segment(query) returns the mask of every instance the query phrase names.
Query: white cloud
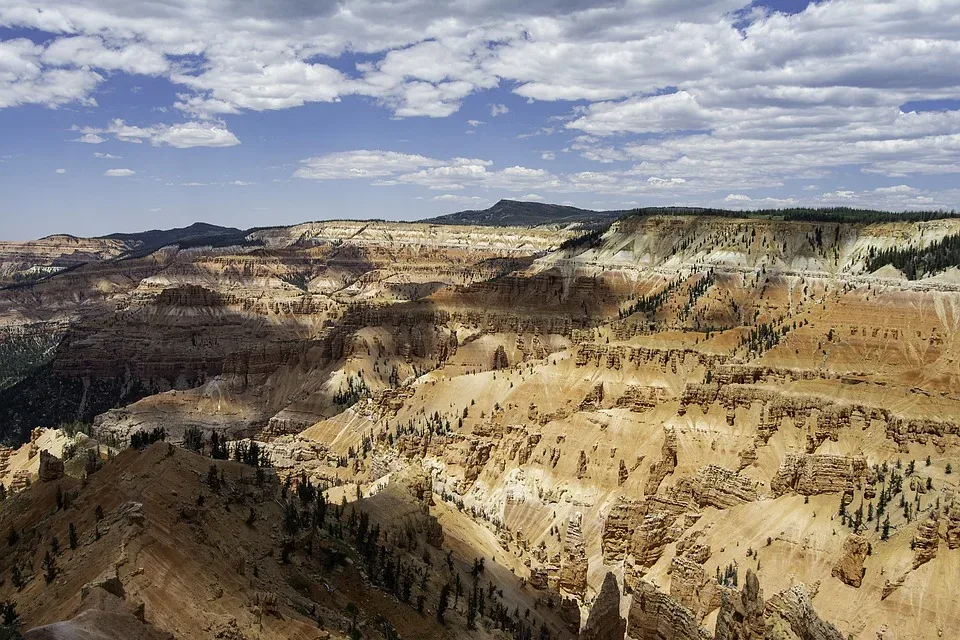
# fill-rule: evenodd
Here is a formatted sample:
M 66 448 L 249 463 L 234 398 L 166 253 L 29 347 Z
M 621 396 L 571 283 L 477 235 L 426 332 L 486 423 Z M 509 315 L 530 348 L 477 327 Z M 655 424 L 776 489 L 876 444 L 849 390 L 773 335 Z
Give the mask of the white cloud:
M 255 183 L 244 181 L 238 180 L 234 180 L 227 183 L 230 186 L 250 186 L 254 184 Z
M 902 184 L 888 187 L 875 188 L 874 192 L 882 194 L 901 194 L 910 193 L 915 191 L 915 189 L 907 185 Z
M 543 196 L 534 193 L 530 193 L 520 197 L 520 200 L 525 201 L 540 201 L 544 200 Z
M 477 127 L 482 125 L 486 122 L 479 120 L 472 119 L 467 121 L 467 124 L 472 127 Z
M 58 168 L 54 170 L 56 174 L 62 175 L 66 173 L 66 169 L 62 168 Z
M 491 117 L 498 117 L 505 114 L 509 113 L 510 109 L 506 105 L 502 104 L 490 104 L 490 113 Z
M 541 159 L 548 161 L 550 161 L 554 160 L 556 156 L 554 152 L 542 152 L 541 155 Z
M 398 173 L 416 170 L 422 167 L 438 166 L 443 162 L 419 155 L 377 150 L 355 150 L 357 151 L 337 152 L 305 159 L 294 173 L 296 177 L 320 180 L 374 178 L 394 175 Z
M 105 176 L 114 177 L 128 177 L 134 175 L 137 173 L 133 170 L 125 168 L 119 168 L 117 169 L 111 169 L 107 170 L 104 174 Z
M 79 137 L 71 141 L 84 143 L 89 144 L 100 144 L 106 142 L 106 139 L 98 134 L 94 133 L 84 133 Z
M 25 38 L 8 40 L 0 40 L 0 109 L 27 104 L 37 104 L 52 108 L 76 102 L 91 106 L 97 103 L 90 95 L 104 77 L 88 68 L 67 68 L 51 67 L 44 64 L 42 59 L 44 47 Z M 0 8 L 0 27 L 3 23 L 3 8 Z
M 211 122 L 188 122 L 170 125 L 160 124 L 144 127 L 129 125 L 121 119 L 115 119 L 105 128 L 84 127 L 79 129 L 82 134 L 79 142 L 105 142 L 103 135 L 113 135 L 118 141 L 137 143 L 148 141 L 155 146 L 169 146 L 177 148 L 206 147 L 227 147 L 241 144 L 236 136 L 222 124 Z
M 93 157 L 101 159 L 121 159 L 121 156 L 116 155 L 108 153 L 98 152 L 94 152 Z
M 468 196 L 453 194 L 443 194 L 432 197 L 432 201 L 475 205 L 485 201 L 485 199 L 478 196 Z
M 748 196 L 743 194 L 728 194 L 724 199 L 725 202 L 749 202 L 753 199 Z
M 848 200 L 855 199 L 858 197 L 855 191 L 851 190 L 837 190 L 837 191 L 821 194 L 821 199 L 826 200 Z
M 344 0 L 337 3 L 291 2 L 279 8 L 245 0 L 151 3 L 140 0 L 0 0 L 0 27 L 36 31 L 37 37 L 0 41 L 0 109 L 33 103 L 51 108 L 73 105 L 93 106 L 107 76 L 122 73 L 164 78 L 177 87 L 176 107 L 189 116 L 189 123 L 135 127 L 120 120 L 106 127 L 81 129 L 76 140 L 96 144 L 111 139 L 176 147 L 231 146 L 240 142 L 216 117 L 358 98 L 370 99 L 400 117 L 445 117 L 457 112 L 468 97 L 498 88 L 530 100 L 583 102 L 560 119 L 531 124 L 537 135 L 584 133 L 568 144 L 584 160 L 625 168 L 558 175 L 491 170 L 490 165 L 446 161 L 390 167 L 389 161 L 350 165 L 347 170 L 305 162 L 297 172 L 302 177 L 371 177 L 455 191 L 465 185 L 535 183 L 536 190 L 618 189 L 645 194 L 665 183 L 671 192 L 714 197 L 755 189 L 781 189 L 792 180 L 816 181 L 822 190 L 836 189 L 834 174 L 840 166 L 909 183 L 911 177 L 960 175 L 960 111 L 900 111 L 905 102 L 957 98 L 960 87 L 955 61 L 960 55 L 960 0 L 909 2 L 846 0 L 814 3 L 792 16 L 757 7 L 740 14 L 747 0 L 530 2 L 459 2 Z M 505 105 L 478 98 L 494 117 L 510 111 Z M 343 53 L 362 54 L 367 61 L 354 67 Z M 876 198 L 898 195 L 878 190 Z M 686 182 L 656 183 L 649 178 Z
M 685 91 L 670 94 L 641 98 L 635 98 L 621 102 L 600 102 L 589 106 L 581 117 L 567 124 L 568 128 L 577 129 L 596 135 L 607 135 L 626 132 L 637 133 L 666 132 L 707 128 L 709 124 L 709 117 L 693 95 Z

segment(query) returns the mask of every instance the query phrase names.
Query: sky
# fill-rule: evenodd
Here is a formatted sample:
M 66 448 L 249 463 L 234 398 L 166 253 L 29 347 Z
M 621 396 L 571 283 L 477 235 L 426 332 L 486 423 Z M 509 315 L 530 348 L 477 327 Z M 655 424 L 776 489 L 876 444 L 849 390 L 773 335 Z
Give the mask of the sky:
M 415 219 L 488 206 L 502 198 L 561 203 L 601 210 L 663 205 L 704 205 L 737 208 L 838 205 L 902 210 L 960 208 L 960 0 L 781 0 L 746 4 L 741 0 L 264 0 L 0 0 L 0 240 L 21 240 L 62 232 L 84 236 L 182 226 L 201 221 L 245 228 L 331 218 Z

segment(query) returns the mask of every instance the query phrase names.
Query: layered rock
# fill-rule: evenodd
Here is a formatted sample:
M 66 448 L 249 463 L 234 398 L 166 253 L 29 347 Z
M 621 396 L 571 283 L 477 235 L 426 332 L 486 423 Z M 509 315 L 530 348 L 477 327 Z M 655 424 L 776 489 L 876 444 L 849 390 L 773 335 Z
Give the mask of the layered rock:
M 688 609 L 650 583 L 641 580 L 634 590 L 633 599 L 628 616 L 628 635 L 635 640 L 710 640 L 710 635 L 706 630 L 701 628 L 694 614 Z
M 937 511 L 932 511 L 930 516 L 921 521 L 918 525 L 912 543 L 914 550 L 913 568 L 915 569 L 937 556 L 939 541 L 939 517 Z
M 791 640 L 845 640 L 842 634 L 831 624 L 822 620 L 815 611 L 811 600 L 812 596 L 803 584 L 797 584 L 775 595 L 767 601 L 765 608 L 768 638 Z
M 757 497 L 756 483 L 749 478 L 729 469 L 711 463 L 700 469 L 693 484 L 694 497 L 700 506 L 711 506 L 721 509 L 727 509 L 740 504 L 755 501 Z
M 677 464 L 677 438 L 674 428 L 665 426 L 664 429 L 664 441 L 661 450 L 661 459 L 651 464 L 650 473 L 647 479 L 644 489 L 644 494 L 649 496 L 657 493 L 664 478 L 669 474 L 673 472 Z
M 865 573 L 864 562 L 869 552 L 870 544 L 864 537 L 856 534 L 850 534 L 845 541 L 841 556 L 833 567 L 831 575 L 851 586 L 859 588 Z
M 738 593 L 723 592 L 722 603 L 718 614 L 715 633 L 715 640 L 764 640 L 766 631 L 765 612 L 764 602 L 757 577 L 752 570 L 747 570 L 743 589 Z
M 672 559 L 669 571 L 671 578 L 669 594 L 684 606 L 691 610 L 698 619 L 702 619 L 706 614 L 720 606 L 722 594 L 726 588 L 719 585 L 713 576 L 707 576 L 704 567 L 704 563 L 710 556 L 709 548 L 699 545 L 695 545 L 682 556 L 677 556 Z
M 64 464 L 62 460 L 45 450 L 40 450 L 39 473 L 39 479 L 44 482 L 49 481 L 54 481 L 60 479 L 64 474 Z
M 949 550 L 960 548 L 960 504 L 954 503 L 948 507 L 947 514 L 947 519 L 945 537 Z
M 612 562 L 623 560 L 627 552 L 632 550 L 631 542 L 633 537 L 633 532 L 644 516 L 645 505 L 621 496 L 611 509 L 604 521 L 601 537 L 601 545 L 605 562 Z
M 586 556 L 586 548 L 582 533 L 581 524 L 582 517 L 580 513 L 576 513 L 567 524 L 564 546 L 564 553 L 561 564 L 559 586 L 568 592 L 583 598 L 586 592 L 588 563 Z
M 866 460 L 862 457 L 852 457 L 824 454 L 804 454 L 788 453 L 771 482 L 771 490 L 778 496 L 793 492 L 803 495 L 811 495 L 841 491 L 852 492 L 857 483 L 861 481 L 866 472 Z

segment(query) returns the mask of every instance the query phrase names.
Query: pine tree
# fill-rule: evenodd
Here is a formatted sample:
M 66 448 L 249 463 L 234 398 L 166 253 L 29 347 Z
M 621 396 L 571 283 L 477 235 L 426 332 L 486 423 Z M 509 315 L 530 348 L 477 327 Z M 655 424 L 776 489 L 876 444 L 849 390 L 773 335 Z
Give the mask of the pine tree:
M 883 523 L 881 536 L 881 540 L 889 540 L 890 525 L 889 516 L 887 516 Z
M 74 523 L 70 523 L 69 526 L 68 539 L 69 537 L 69 545 L 71 550 L 75 550 L 77 548 L 78 542 L 76 530 Z
M 46 583 L 49 584 L 56 578 L 58 571 L 54 557 L 47 550 L 42 565 L 44 571 L 44 575 Z
M 449 604 L 450 591 L 451 591 L 449 584 L 445 583 L 441 589 L 439 597 L 436 616 L 438 621 L 442 624 L 445 624 L 444 616 Z

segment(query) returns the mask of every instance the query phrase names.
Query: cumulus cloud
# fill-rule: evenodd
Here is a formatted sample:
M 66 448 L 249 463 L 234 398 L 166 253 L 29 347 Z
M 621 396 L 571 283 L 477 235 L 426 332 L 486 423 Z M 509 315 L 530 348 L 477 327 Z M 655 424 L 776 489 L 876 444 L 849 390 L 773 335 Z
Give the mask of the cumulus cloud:
M 59 175 L 62 175 L 66 173 L 66 169 L 62 168 L 57 168 L 56 170 L 55 168 L 55 173 Z
M 101 159 L 121 159 L 121 157 L 113 154 L 100 152 L 94 152 L 93 157 Z
M 110 177 L 127 177 L 135 175 L 136 171 L 126 168 L 117 168 L 105 171 L 104 175 Z
M 375 178 L 380 185 L 411 183 L 442 190 L 458 190 L 470 185 L 515 185 L 545 193 L 575 190 L 709 194 L 715 201 L 754 189 L 786 189 L 792 180 L 816 181 L 835 200 L 844 198 L 833 177 L 841 166 L 906 183 L 914 176 L 956 176 L 960 171 L 960 110 L 926 111 L 901 105 L 960 96 L 960 79 L 954 62 L 960 54 L 960 0 L 913 3 L 830 0 L 789 15 L 736 0 L 614 2 L 609 0 L 574 2 L 492 0 L 438 4 L 427 0 L 387 3 L 363 0 L 322 3 L 293 2 L 270 8 L 248 0 L 199 1 L 164 5 L 137 0 L 7 0 L 0 4 L 0 27 L 33 30 L 37 37 L 0 40 L 0 109 L 33 103 L 54 109 L 69 105 L 95 106 L 98 92 L 111 74 L 160 77 L 176 85 L 177 99 L 153 107 L 179 109 L 189 122 L 135 126 L 118 119 L 108 126 L 80 128 L 74 140 L 95 145 L 111 139 L 171 147 L 232 146 L 240 142 L 217 118 L 360 98 L 379 104 L 395 117 L 449 117 L 476 93 L 508 90 L 527 100 L 556 102 L 559 119 L 533 123 L 536 135 L 564 135 L 556 147 L 578 154 L 577 162 L 603 169 L 558 175 L 527 167 L 494 169 L 489 163 L 436 160 L 411 154 L 369 151 L 377 157 L 347 157 L 342 168 L 333 154 L 304 160 L 296 175 L 314 179 Z M 478 98 L 494 118 L 511 111 L 506 105 Z M 346 53 L 363 55 L 364 62 L 350 65 Z M 911 195 L 877 190 L 875 198 Z M 471 119 L 468 131 L 483 124 Z

